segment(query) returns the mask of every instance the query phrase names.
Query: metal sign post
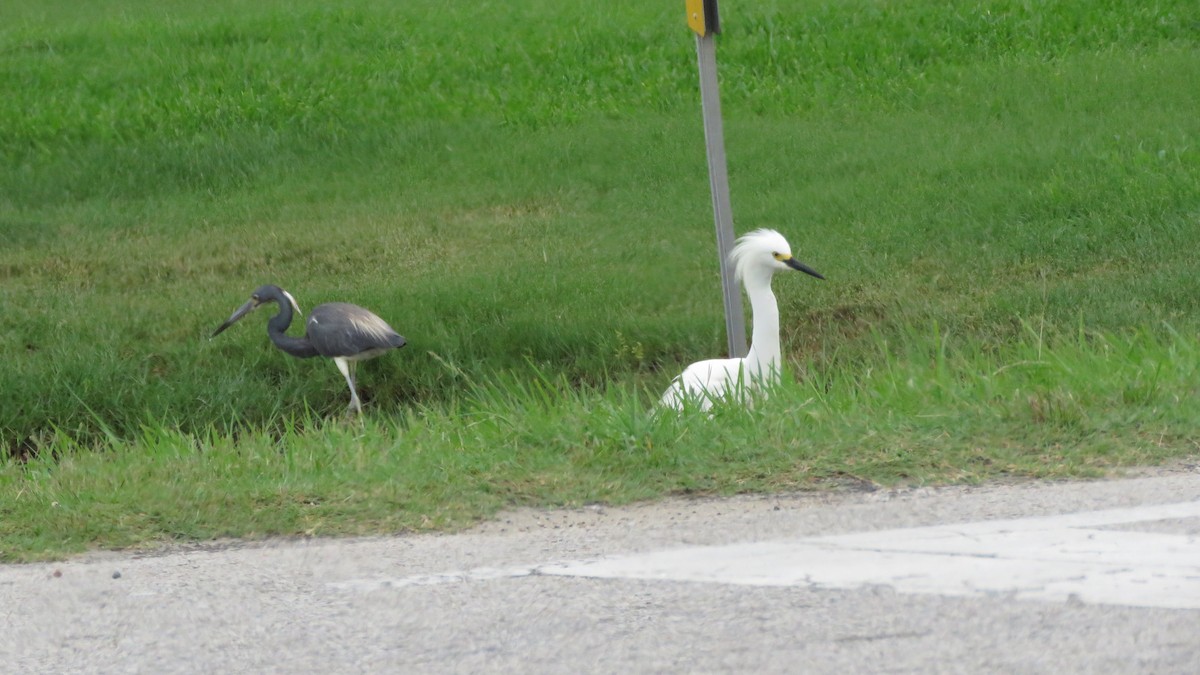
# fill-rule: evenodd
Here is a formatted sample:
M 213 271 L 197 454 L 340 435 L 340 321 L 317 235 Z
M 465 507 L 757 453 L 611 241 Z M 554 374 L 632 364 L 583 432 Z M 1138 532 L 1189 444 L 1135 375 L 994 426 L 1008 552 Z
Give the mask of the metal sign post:
M 734 237 L 718 85 L 714 35 L 719 32 L 719 19 L 716 0 L 685 0 L 689 26 L 696 34 L 697 49 L 702 108 L 709 174 L 723 293 L 729 353 L 731 357 L 745 357 L 747 350 L 744 317 L 740 292 L 729 263 L 729 256 L 734 244 Z

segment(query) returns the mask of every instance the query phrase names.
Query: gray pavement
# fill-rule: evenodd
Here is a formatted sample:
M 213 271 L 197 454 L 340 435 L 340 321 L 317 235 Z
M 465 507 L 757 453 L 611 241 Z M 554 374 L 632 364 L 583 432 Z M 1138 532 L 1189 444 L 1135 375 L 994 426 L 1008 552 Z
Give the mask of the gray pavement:
M 660 502 L 619 508 L 511 512 L 464 533 L 371 539 L 228 543 L 147 553 L 99 553 L 60 563 L 0 567 L 0 663 L 5 673 L 290 673 L 427 672 L 614 673 L 638 672 L 921 673 L 1200 673 L 1200 612 L 1197 598 L 1200 473 L 1181 467 L 1118 480 Z

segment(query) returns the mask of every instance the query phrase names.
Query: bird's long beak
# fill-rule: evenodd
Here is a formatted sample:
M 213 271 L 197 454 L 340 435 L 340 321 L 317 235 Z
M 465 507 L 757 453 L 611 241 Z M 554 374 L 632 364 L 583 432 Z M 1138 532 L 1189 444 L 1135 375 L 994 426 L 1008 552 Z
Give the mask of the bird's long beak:
M 259 304 L 255 299 L 251 299 L 240 307 L 222 324 L 214 331 L 210 337 L 215 337 L 227 328 L 257 308 Z
M 785 264 L 794 269 L 800 271 L 817 278 L 824 280 L 824 276 L 813 269 L 791 257 L 789 257 L 783 261 Z

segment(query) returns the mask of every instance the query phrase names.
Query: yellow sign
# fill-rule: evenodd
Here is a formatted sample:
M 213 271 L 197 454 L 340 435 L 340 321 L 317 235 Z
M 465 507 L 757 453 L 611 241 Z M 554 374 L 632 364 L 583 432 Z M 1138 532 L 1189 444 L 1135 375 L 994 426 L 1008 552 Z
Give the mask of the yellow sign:
M 707 32 L 705 16 L 705 4 L 704 0 L 685 0 L 687 15 L 687 21 L 690 28 L 700 36 L 705 36 Z

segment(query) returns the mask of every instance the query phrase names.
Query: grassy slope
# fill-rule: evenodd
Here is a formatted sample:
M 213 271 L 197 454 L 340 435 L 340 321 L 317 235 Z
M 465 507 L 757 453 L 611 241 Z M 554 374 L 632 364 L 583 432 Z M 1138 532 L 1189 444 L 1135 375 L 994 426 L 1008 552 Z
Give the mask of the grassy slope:
M 197 11 L 189 3 L 20 3 L 0 39 L 0 119 L 0 293 L 7 318 L 0 331 L 0 441 L 11 451 L 51 450 L 58 456 L 0 468 L 0 556 L 23 557 L 158 537 L 374 531 L 461 523 L 505 504 L 637 499 L 667 492 L 789 488 L 851 477 L 888 483 L 983 479 L 1000 474 L 1071 475 L 1193 452 L 1198 290 L 1193 263 L 1200 189 L 1197 13 L 1189 3 L 1064 3 L 1034 12 L 1024 4 L 754 3 L 728 11 L 719 54 L 738 229 L 776 225 L 829 283 L 786 277 L 776 282 L 797 381 L 761 410 L 706 420 L 654 420 L 645 408 L 679 364 L 722 348 L 691 44 L 674 9 L 629 2 L 581 9 L 550 2 L 464 8 L 429 2 L 398 8 L 365 0 L 334 10 L 305 2 Z M 361 429 L 319 420 L 345 406 L 340 377 L 328 364 L 290 361 L 271 349 L 253 318 L 213 343 L 201 338 L 263 281 L 291 288 L 304 306 L 339 298 L 372 307 L 410 337 L 410 348 L 363 368 L 363 390 L 374 413 Z

